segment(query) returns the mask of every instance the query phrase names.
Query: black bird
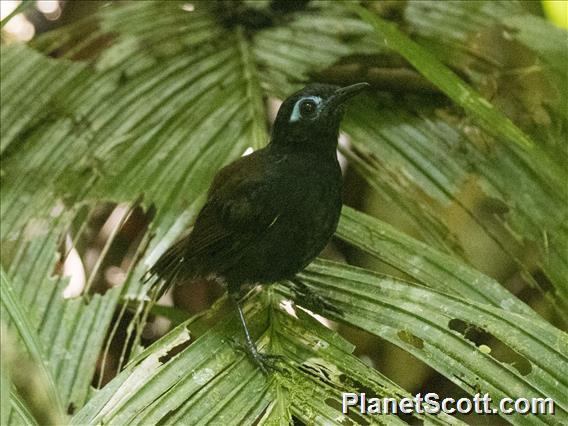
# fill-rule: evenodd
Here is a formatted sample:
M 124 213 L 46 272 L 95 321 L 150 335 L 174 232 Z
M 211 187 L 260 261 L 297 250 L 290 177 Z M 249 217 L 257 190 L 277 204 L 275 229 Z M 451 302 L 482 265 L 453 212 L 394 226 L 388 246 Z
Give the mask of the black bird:
M 253 284 L 266 284 L 282 280 L 294 280 L 295 274 L 307 266 L 324 248 L 336 230 L 342 205 L 342 176 L 336 153 L 339 129 L 345 101 L 369 86 L 366 82 L 344 87 L 322 84 L 311 84 L 287 98 L 280 107 L 273 128 L 270 142 L 267 146 L 224 167 L 217 174 L 209 190 L 206 203 L 200 212 L 191 233 L 168 249 L 149 271 L 150 277 L 156 277 L 160 294 L 172 284 L 198 278 L 213 278 L 224 283 L 236 305 L 245 332 L 247 351 L 264 372 L 269 357 L 259 352 L 249 333 L 238 297 L 241 286 Z

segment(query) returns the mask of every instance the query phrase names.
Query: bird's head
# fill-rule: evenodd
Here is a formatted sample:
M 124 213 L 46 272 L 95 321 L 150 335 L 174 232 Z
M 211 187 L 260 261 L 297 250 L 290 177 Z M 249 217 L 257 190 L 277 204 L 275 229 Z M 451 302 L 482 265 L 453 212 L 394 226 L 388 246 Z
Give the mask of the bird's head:
M 275 145 L 295 146 L 300 145 L 308 149 L 322 149 L 321 144 L 328 145 L 334 149 L 336 144 L 341 120 L 344 110 L 343 103 L 369 86 L 369 83 L 360 83 L 344 87 L 325 84 L 310 84 L 287 98 L 282 104 L 278 112 L 273 128 L 271 143 Z

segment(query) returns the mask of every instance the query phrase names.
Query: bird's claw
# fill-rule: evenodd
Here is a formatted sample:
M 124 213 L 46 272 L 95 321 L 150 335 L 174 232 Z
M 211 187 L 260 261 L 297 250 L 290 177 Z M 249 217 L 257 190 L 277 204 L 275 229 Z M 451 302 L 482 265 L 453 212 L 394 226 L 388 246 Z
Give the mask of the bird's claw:
M 269 373 L 276 372 L 282 373 L 282 368 L 278 364 L 279 362 L 283 362 L 284 358 L 283 356 L 272 354 L 267 354 L 257 351 L 254 353 L 249 353 L 249 354 L 253 361 L 261 370 L 267 376 Z
M 335 313 L 335 314 L 342 315 L 343 313 L 340 309 L 333 305 L 329 302 L 323 297 L 315 293 L 311 293 L 308 297 L 308 308 L 311 307 L 317 310 L 322 310 Z
M 320 295 L 316 293 L 298 280 L 292 280 L 293 285 L 292 290 L 296 297 L 298 304 L 308 309 L 318 312 L 328 311 L 340 315 L 344 314 L 340 309 L 333 305 Z
M 282 372 L 282 369 L 277 364 L 284 361 L 284 357 L 280 355 L 272 354 L 266 354 L 261 352 L 255 348 L 250 348 L 246 345 L 241 344 L 232 339 L 230 341 L 231 346 L 237 351 L 245 353 L 260 369 L 263 373 L 267 375 L 272 372 Z

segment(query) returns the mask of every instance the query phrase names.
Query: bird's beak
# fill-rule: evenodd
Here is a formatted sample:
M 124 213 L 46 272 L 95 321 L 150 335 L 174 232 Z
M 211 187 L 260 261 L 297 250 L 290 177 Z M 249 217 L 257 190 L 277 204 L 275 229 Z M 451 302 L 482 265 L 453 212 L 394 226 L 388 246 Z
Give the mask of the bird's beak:
M 340 88 L 329 98 L 328 104 L 331 110 L 335 110 L 346 101 L 359 93 L 370 86 L 367 82 L 363 82 Z

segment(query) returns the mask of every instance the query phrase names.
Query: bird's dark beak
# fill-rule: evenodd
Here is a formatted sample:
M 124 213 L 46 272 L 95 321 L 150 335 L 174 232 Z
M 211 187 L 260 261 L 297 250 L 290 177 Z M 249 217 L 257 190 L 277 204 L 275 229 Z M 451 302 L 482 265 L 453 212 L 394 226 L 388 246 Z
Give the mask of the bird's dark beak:
M 370 86 L 367 82 L 363 82 L 340 88 L 329 98 L 328 105 L 331 110 L 335 110 L 346 101 L 359 93 Z

